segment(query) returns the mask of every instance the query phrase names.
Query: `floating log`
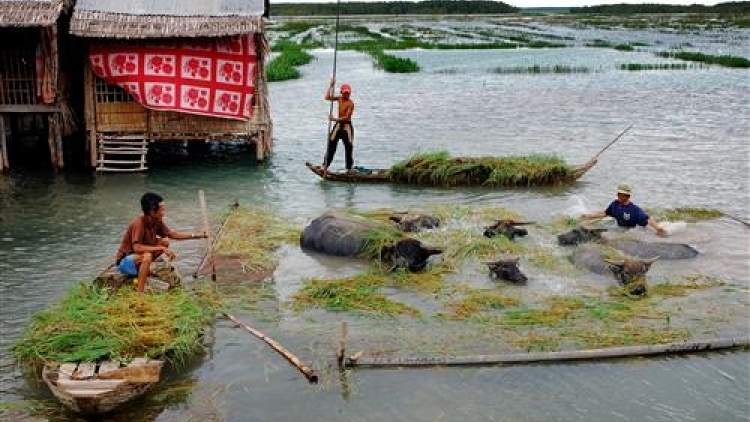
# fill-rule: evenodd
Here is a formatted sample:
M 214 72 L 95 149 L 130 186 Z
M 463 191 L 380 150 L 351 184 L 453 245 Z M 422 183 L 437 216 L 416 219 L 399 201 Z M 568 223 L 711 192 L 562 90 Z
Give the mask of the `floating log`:
M 667 354 L 691 353 L 704 351 L 737 348 L 745 348 L 750 346 L 750 338 L 746 337 L 718 339 L 656 345 L 628 346 L 596 349 L 546 352 L 517 353 L 494 355 L 462 356 L 408 357 L 392 357 L 372 358 L 356 356 L 350 357 L 345 360 L 345 366 L 350 367 L 369 367 L 373 368 L 386 367 L 421 367 L 475 365 L 524 364 L 546 362 L 555 362 L 579 360 L 593 360 Z

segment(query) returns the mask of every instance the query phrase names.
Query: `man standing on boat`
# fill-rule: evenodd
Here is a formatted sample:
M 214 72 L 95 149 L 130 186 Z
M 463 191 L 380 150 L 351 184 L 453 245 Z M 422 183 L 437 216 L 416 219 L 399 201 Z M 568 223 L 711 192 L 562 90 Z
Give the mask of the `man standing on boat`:
M 338 119 L 331 114 L 329 120 L 335 123 L 328 136 L 327 150 L 323 166 L 325 173 L 332 162 L 336 152 L 339 139 L 343 141 L 345 149 L 345 162 L 347 171 L 351 173 L 353 165 L 353 152 L 354 130 L 351 121 L 354 109 L 354 103 L 350 98 L 352 89 L 350 85 L 346 84 L 341 84 L 339 96 L 334 95 L 335 78 L 331 78 L 330 84 L 325 95 L 325 100 L 338 102 Z
M 189 239 L 206 238 L 208 234 L 204 231 L 197 233 L 177 231 L 170 230 L 163 220 L 166 212 L 166 208 L 162 197 L 156 193 L 148 192 L 142 196 L 140 201 L 143 215 L 135 218 L 128 226 L 123 236 L 120 247 L 115 258 L 115 264 L 119 272 L 128 276 L 137 276 L 137 289 L 140 294 L 144 291 L 146 278 L 150 275 L 150 269 L 151 263 L 163 254 L 167 256 L 171 262 L 176 255 L 169 247 L 169 239 L 182 240 Z
M 644 211 L 638 206 L 630 201 L 632 190 L 629 184 L 622 183 L 618 187 L 616 199 L 604 210 L 582 215 L 582 219 L 591 219 L 602 218 L 606 216 L 614 217 L 620 227 L 632 228 L 637 225 L 642 227 L 651 226 L 655 230 L 657 235 L 664 237 L 667 235 L 666 230 Z

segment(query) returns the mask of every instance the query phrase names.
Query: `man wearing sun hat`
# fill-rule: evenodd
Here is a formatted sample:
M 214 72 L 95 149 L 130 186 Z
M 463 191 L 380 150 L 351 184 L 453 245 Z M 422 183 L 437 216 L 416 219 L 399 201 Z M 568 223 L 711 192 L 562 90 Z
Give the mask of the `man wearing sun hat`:
M 593 219 L 608 216 L 615 218 L 619 226 L 629 228 L 637 226 L 651 226 L 659 236 L 666 236 L 666 230 L 644 211 L 638 206 L 630 201 L 632 193 L 632 189 L 630 185 L 626 183 L 622 183 L 618 185 L 616 199 L 610 203 L 608 207 L 604 210 L 582 215 L 582 219 Z
M 354 131 L 351 119 L 354 109 L 354 103 L 350 98 L 352 90 L 350 85 L 346 84 L 342 84 L 340 88 L 340 96 L 334 95 L 335 78 L 331 78 L 330 84 L 325 96 L 325 100 L 330 101 L 336 101 L 338 104 L 338 117 L 329 116 L 330 121 L 335 122 L 334 126 L 329 135 L 326 155 L 324 161 L 323 166 L 326 172 L 332 162 L 335 155 L 339 140 L 343 141 L 345 149 L 345 162 L 347 171 L 351 172 L 353 165 L 353 145 Z

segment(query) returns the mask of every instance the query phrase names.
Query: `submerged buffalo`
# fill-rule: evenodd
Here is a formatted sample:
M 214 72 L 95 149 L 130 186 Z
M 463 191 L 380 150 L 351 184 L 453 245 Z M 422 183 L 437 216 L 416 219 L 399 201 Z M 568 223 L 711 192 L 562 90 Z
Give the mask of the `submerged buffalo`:
M 516 227 L 522 225 L 533 224 L 529 222 L 517 222 L 513 220 L 506 219 L 504 220 L 498 220 L 493 224 L 484 228 L 483 236 L 490 238 L 500 235 L 504 236 L 512 241 L 516 237 L 521 237 L 526 236 L 528 233 L 527 229 Z
M 368 221 L 363 218 L 334 212 L 328 212 L 315 219 L 304 229 L 300 239 L 301 248 L 333 255 L 353 257 L 362 255 L 367 245 L 367 234 L 383 226 L 376 223 Z M 385 246 L 380 252 L 383 261 L 394 268 L 405 268 L 411 271 L 420 271 L 424 269 L 430 256 L 441 253 L 443 251 L 425 246 L 415 239 L 402 239 L 397 241 L 392 245 Z
M 601 246 L 587 246 L 576 249 L 571 258 L 574 265 L 587 269 L 598 274 L 613 274 L 620 285 L 625 286 L 631 295 L 641 296 L 646 294 L 647 290 L 647 285 L 646 274 L 653 263 L 661 257 L 657 256 L 646 259 L 631 258 L 620 254 L 618 257 L 607 257 L 606 249 Z
M 558 236 L 558 244 L 567 246 L 590 242 L 598 242 L 631 256 L 645 259 L 658 256 L 662 259 L 690 259 L 696 257 L 699 253 L 696 249 L 686 244 L 661 242 L 649 242 L 630 239 L 607 239 L 601 235 L 608 229 L 600 228 L 587 228 L 582 226 L 578 226 L 570 231 Z
M 406 238 L 398 241 L 393 245 L 389 245 L 382 248 L 382 257 L 383 261 L 392 263 L 392 270 L 400 268 L 407 269 L 412 272 L 423 271 L 430 256 L 442 253 L 442 250 L 424 246 L 421 242 L 415 239 Z
M 557 235 L 558 244 L 564 246 L 570 246 L 595 241 L 599 241 L 603 240 L 602 233 L 608 229 L 600 228 L 589 228 L 581 226 L 578 226 L 563 234 Z
M 440 225 L 440 221 L 438 218 L 428 215 L 405 212 L 398 212 L 400 213 L 395 213 L 388 218 L 397 224 L 400 230 L 407 232 L 418 232 L 422 230 L 438 228 Z
M 492 262 L 487 262 L 491 274 L 500 279 L 519 284 L 525 284 L 527 280 L 526 275 L 522 273 L 518 267 L 519 258 L 506 258 L 508 259 L 503 259 Z

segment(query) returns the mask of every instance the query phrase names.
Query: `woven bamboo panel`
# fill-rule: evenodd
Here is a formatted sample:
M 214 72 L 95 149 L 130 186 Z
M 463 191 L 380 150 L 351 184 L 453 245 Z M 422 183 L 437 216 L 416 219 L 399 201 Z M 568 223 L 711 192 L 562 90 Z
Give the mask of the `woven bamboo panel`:
M 143 132 L 147 131 L 147 114 L 146 109 L 139 104 L 134 102 L 115 102 L 111 103 L 96 103 L 96 130 L 99 132 Z
M 225 135 L 240 134 L 244 135 L 250 133 L 250 127 L 249 122 L 229 119 L 162 111 L 151 111 L 150 128 L 153 135 L 156 138 L 160 137 L 165 138 L 176 133 L 186 135 L 182 138 L 196 138 L 200 139 L 225 137 Z

